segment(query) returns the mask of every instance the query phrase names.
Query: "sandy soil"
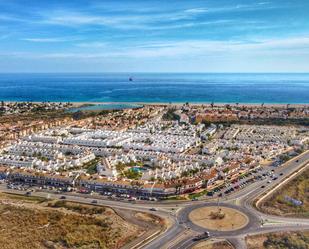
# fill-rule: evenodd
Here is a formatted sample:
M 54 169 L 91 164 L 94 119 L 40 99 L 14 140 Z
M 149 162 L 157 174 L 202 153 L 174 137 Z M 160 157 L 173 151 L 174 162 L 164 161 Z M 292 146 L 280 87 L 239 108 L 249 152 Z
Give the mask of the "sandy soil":
M 228 243 L 227 241 L 223 240 L 222 241 L 218 240 L 206 240 L 208 241 L 204 241 L 194 246 L 193 249 L 233 249 L 233 246 Z
M 274 249 L 289 248 L 309 248 L 308 242 L 309 236 L 309 231 L 302 231 L 298 232 L 284 232 L 272 233 L 256 235 L 247 237 L 246 240 L 247 245 L 248 249 L 259 249 L 270 248 Z
M 247 225 L 248 221 L 248 217 L 244 214 L 234 209 L 229 208 L 225 207 L 219 207 L 221 208 L 221 212 L 225 214 L 224 218 L 220 219 L 213 219 L 211 218 L 211 214 L 212 212 L 216 212 L 218 211 L 217 207 L 201 207 L 203 208 L 196 209 L 192 211 L 189 215 L 190 220 L 195 224 L 204 228 L 212 230 L 227 231 L 236 230 L 241 228 Z
M 119 248 L 133 239 L 143 232 L 139 226 L 129 223 L 116 214 L 113 209 L 103 207 L 97 208 L 99 212 L 90 212 L 96 207 L 89 205 L 80 205 L 73 203 L 68 203 L 69 209 L 64 207 L 56 208 L 47 205 L 54 201 L 48 201 L 43 198 L 9 195 L 0 193 L 0 232 L 1 230 L 0 242 L 1 248 L 8 249 L 36 249 L 53 248 L 57 249 L 78 248 L 89 248 L 93 249 L 110 248 Z M 81 214 L 81 206 L 84 212 Z

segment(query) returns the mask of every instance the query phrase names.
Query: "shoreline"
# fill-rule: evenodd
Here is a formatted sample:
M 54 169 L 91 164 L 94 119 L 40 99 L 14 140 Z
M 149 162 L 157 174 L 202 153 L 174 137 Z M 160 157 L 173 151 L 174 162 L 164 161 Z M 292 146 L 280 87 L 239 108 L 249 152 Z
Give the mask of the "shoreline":
M 192 106 L 211 106 L 211 102 L 110 102 L 82 101 L 73 102 L 67 101 L 4 101 L 4 103 L 26 103 L 26 102 L 38 104 L 43 103 L 52 103 L 56 104 L 63 103 L 69 103 L 73 105 L 73 108 L 85 106 L 96 105 L 122 105 L 120 104 L 128 105 L 132 105 L 155 106 L 165 106 L 169 105 L 174 106 L 181 106 L 186 104 L 187 103 Z M 238 102 L 238 106 L 235 102 L 213 102 L 215 107 L 216 106 L 220 106 L 219 107 L 227 105 L 234 107 L 248 106 L 253 107 L 261 107 L 262 104 L 264 104 L 264 107 L 285 107 L 289 104 L 289 107 L 307 107 L 309 106 L 309 102 L 307 103 L 244 103 Z

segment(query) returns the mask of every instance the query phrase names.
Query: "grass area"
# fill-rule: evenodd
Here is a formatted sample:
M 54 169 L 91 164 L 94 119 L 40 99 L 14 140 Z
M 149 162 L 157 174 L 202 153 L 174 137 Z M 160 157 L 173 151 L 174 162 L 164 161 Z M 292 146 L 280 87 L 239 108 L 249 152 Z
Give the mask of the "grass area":
M 209 192 L 207 190 L 203 190 L 203 191 L 196 193 L 189 194 L 188 197 L 191 199 L 195 199 L 203 196 L 207 194 Z
M 96 167 L 98 163 L 100 160 L 100 158 L 96 158 L 83 165 L 83 168 L 85 168 L 87 173 L 89 174 L 93 174 L 97 173 L 97 171 Z
M 31 196 L 21 195 L 9 193 L 0 193 L 0 197 L 5 197 L 14 200 L 26 201 L 29 202 L 42 203 L 47 201 L 47 199 L 43 197 Z
M 103 214 L 106 210 L 106 208 L 104 207 L 95 207 L 90 205 L 86 205 L 76 204 L 74 203 L 61 200 L 62 201 L 57 201 L 53 203 L 48 203 L 48 207 L 57 208 L 65 208 L 65 209 L 80 213 L 81 214 L 93 215 L 98 214 Z
M 183 196 L 170 196 L 165 199 L 167 200 L 187 200 L 187 198 Z
M 123 175 L 129 179 L 137 180 L 141 178 L 142 174 L 142 173 L 136 170 L 132 169 L 129 169 L 125 171 L 124 170 Z
M 296 232 L 276 233 L 264 234 L 260 235 L 250 236 L 246 238 L 248 248 L 251 249 L 283 249 L 287 248 L 296 249 L 308 249 L 309 247 L 309 231 L 303 231 L 301 232 Z
M 297 177 L 288 183 L 283 187 L 277 191 L 268 199 L 262 204 L 261 209 L 265 212 L 277 215 L 288 216 L 306 217 L 307 219 L 309 216 L 309 168 Z M 294 205 L 294 204 L 286 199 L 287 196 L 292 198 L 296 200 L 302 201 L 303 204 L 299 206 Z
M 1 230 L 0 242 L 1 248 L 8 249 L 52 249 L 62 249 L 66 248 L 83 249 L 92 249 L 119 248 L 139 235 L 140 231 L 138 227 L 125 221 L 111 209 L 103 207 L 96 207 L 89 205 L 83 205 L 62 201 L 58 201 L 48 205 L 47 203 L 37 203 L 38 199 L 31 197 L 0 194 L 0 202 L 0 232 Z M 32 200 L 32 202 L 27 201 Z

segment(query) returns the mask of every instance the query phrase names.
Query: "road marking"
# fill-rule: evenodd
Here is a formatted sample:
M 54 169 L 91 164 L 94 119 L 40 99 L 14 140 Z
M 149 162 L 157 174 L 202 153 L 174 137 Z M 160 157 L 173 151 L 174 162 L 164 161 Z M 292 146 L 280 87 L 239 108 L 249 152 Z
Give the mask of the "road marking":
M 283 181 L 277 185 L 267 193 L 258 200 L 255 205 L 258 209 L 260 202 L 261 202 L 270 195 L 283 185 L 285 184 L 300 173 L 305 169 L 306 169 L 309 164 L 307 159 L 306 161 L 299 166 L 304 168 L 299 169 L 295 172 L 293 173 Z

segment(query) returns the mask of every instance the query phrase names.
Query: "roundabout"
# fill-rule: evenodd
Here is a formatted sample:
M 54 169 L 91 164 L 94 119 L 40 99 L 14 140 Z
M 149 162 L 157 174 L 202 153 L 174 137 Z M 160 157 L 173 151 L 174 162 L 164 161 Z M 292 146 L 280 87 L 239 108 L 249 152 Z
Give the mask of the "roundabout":
M 233 208 L 221 206 L 209 206 L 207 207 L 202 207 L 195 209 L 189 213 L 188 217 L 191 222 L 196 225 L 208 230 L 223 231 L 234 231 L 240 229 L 244 227 L 248 224 L 249 220 L 248 216 L 242 212 L 237 210 Z
M 199 204 L 193 206 L 189 206 L 183 209 L 178 215 L 180 224 L 184 224 L 187 228 L 193 231 L 200 233 L 207 231 L 209 231 L 211 236 L 229 236 L 241 234 L 246 231 L 259 227 L 260 223 L 260 219 L 254 214 L 250 212 L 246 209 L 242 207 L 227 203 L 220 203 L 219 206 L 214 203 L 205 203 Z

